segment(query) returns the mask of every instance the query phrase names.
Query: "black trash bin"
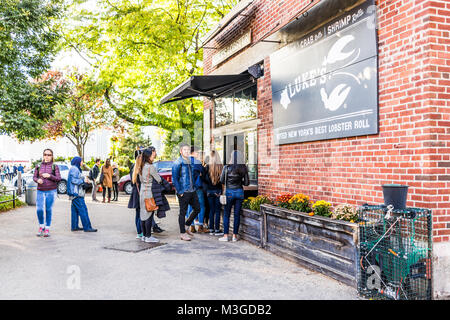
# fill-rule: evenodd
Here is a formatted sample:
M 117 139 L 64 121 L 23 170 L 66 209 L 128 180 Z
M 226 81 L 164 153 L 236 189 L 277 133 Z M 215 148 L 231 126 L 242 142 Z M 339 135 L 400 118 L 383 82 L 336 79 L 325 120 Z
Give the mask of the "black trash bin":
M 394 209 L 402 210 L 406 208 L 407 195 L 409 186 L 405 185 L 395 184 L 384 184 L 386 185 L 382 185 L 383 191 L 384 200 L 384 204 L 387 206 L 392 204 L 394 207 Z

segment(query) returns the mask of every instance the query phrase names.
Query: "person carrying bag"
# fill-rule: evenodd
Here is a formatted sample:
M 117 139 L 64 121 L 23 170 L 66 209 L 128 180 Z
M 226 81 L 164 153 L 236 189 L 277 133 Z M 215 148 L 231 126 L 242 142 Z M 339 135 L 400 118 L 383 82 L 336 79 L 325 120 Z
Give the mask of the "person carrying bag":
M 156 157 L 156 151 L 154 147 L 149 147 L 143 151 L 141 165 L 139 168 L 135 168 L 134 174 L 139 174 L 139 178 L 141 182 L 140 190 L 138 187 L 140 210 L 140 216 L 142 233 L 143 233 L 142 241 L 149 242 L 159 242 L 159 240 L 151 235 L 154 214 L 158 207 L 155 202 L 152 191 L 152 185 L 153 179 L 159 183 L 161 182 L 161 178 L 152 163 Z

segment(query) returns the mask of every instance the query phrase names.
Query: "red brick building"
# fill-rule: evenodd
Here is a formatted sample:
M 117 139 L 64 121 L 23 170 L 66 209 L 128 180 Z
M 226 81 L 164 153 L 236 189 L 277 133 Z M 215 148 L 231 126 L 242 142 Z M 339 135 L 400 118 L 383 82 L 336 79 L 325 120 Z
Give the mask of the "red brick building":
M 264 71 L 252 86 L 239 92 L 231 90 L 225 99 L 205 99 L 205 146 L 223 151 L 226 158 L 231 144 L 246 153 L 247 164 L 253 169 L 252 181 L 259 193 L 272 197 L 285 193 L 305 193 L 315 200 L 326 200 L 334 205 L 345 203 L 358 205 L 383 203 L 382 184 L 405 184 L 409 186 L 407 206 L 433 209 L 433 290 L 435 298 L 450 297 L 450 36 L 450 2 L 445 0 L 385 0 L 381 1 L 335 0 L 246 0 L 239 3 L 207 37 L 204 49 L 204 75 L 244 74 L 252 65 Z M 283 76 L 277 68 L 284 64 L 272 59 L 299 52 L 322 36 L 320 29 L 333 33 L 344 27 L 346 14 L 355 21 L 368 17 L 366 24 L 374 23 L 374 40 L 361 38 L 363 52 L 368 46 L 375 46 L 377 66 L 369 69 L 375 72 L 376 83 L 370 71 L 361 73 L 376 84 L 377 103 L 373 105 L 379 115 L 373 114 L 371 132 L 353 131 L 336 138 L 330 133 L 339 126 L 328 126 L 328 135 L 319 136 L 320 129 L 307 128 L 308 120 L 292 132 L 279 132 L 280 123 L 289 127 L 289 119 L 282 118 L 283 109 L 273 102 L 275 83 Z M 253 100 L 255 110 L 242 115 L 242 99 Z M 300 55 L 299 68 L 315 59 L 314 53 Z M 365 84 L 359 89 L 348 89 L 363 95 L 368 92 Z M 295 89 L 291 91 L 284 106 L 294 99 Z M 298 66 L 286 64 L 286 75 Z M 282 137 L 293 139 L 287 143 L 279 143 Z M 322 97 L 323 102 L 330 98 L 324 90 Z M 370 14 L 376 15 L 377 21 L 372 20 Z M 354 10 L 362 4 L 363 11 Z M 302 80 L 311 81 L 307 74 Z M 311 39 L 305 36 L 309 34 L 314 35 Z

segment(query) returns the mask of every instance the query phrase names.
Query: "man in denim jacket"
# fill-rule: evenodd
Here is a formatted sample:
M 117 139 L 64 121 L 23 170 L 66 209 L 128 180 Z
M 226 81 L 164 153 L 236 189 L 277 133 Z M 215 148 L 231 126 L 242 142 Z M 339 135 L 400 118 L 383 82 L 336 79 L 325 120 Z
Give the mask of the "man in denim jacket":
M 200 206 L 194 183 L 194 170 L 190 160 L 190 153 L 191 149 L 189 145 L 185 144 L 181 144 L 180 149 L 180 157 L 172 164 L 172 180 L 179 202 L 180 209 L 179 216 L 179 226 L 182 240 L 189 241 L 192 239 L 186 233 L 193 237 L 193 233 L 189 229 L 189 227 L 200 212 Z M 193 211 L 187 220 L 184 219 L 187 211 L 188 205 L 192 205 Z

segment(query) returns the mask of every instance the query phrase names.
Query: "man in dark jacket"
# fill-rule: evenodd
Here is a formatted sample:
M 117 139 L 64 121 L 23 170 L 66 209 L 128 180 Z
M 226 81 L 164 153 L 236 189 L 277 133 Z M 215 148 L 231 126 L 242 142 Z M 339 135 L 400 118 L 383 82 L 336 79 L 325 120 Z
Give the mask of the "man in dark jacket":
M 92 200 L 98 202 L 99 200 L 98 201 L 96 197 L 97 191 L 97 186 L 96 179 L 98 176 L 100 171 L 99 168 L 100 164 L 100 160 L 98 157 L 95 161 L 95 163 L 92 169 L 90 170 L 89 177 L 92 183 Z

